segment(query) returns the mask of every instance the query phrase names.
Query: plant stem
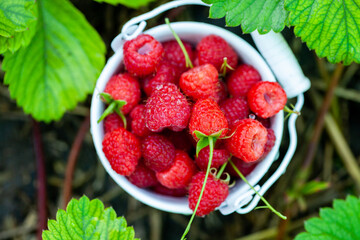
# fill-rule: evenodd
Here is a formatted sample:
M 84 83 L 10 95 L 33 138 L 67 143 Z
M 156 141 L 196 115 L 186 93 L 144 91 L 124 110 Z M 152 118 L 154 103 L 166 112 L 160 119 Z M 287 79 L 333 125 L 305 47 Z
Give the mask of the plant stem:
M 35 155 L 36 159 L 37 179 L 37 198 L 38 216 L 37 239 L 42 240 L 42 231 L 46 229 L 47 225 L 47 202 L 46 181 L 45 160 L 43 151 L 43 147 L 41 139 L 41 133 L 40 129 L 39 124 L 36 120 L 32 119 L 33 123 L 33 136 Z
M 72 187 L 73 175 L 77 160 L 78 155 L 84 139 L 87 133 L 90 126 L 90 114 L 88 114 L 82 123 L 74 141 L 71 148 L 67 162 L 64 184 L 63 197 L 63 209 L 66 209 L 67 204 L 70 200 L 72 193 Z
M 255 189 L 247 180 L 243 175 L 232 161 L 230 158 L 229 162 L 241 179 L 255 192 L 266 205 L 270 210 L 276 214 L 276 215 L 285 220 L 287 219 L 287 217 L 283 215 L 279 212 L 274 209 L 267 201 L 263 196 L 258 193 Z

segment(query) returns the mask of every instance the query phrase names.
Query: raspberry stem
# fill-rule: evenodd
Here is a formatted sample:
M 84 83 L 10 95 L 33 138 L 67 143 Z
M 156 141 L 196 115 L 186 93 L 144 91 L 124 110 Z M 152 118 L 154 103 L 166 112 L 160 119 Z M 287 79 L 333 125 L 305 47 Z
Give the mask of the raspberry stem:
M 220 71 L 222 71 L 221 77 L 222 76 L 224 78 L 225 78 L 227 70 L 228 67 L 230 70 L 234 70 L 234 68 L 230 66 L 227 62 L 227 57 L 224 57 L 223 60 L 223 64 L 221 66 Z
M 283 215 L 279 212 L 274 209 L 260 193 L 259 195 L 259 192 L 255 190 L 255 188 L 251 185 L 240 171 L 232 161 L 230 158 L 229 162 L 239 176 L 260 198 L 271 211 L 281 218 L 285 220 L 287 219 L 287 217 Z
M 189 68 L 193 68 L 193 65 L 189 56 L 181 40 L 174 30 L 172 28 L 170 24 L 170 22 L 168 18 L 165 18 L 165 21 L 172 33 L 179 45 L 184 55 L 186 62 L 186 67 Z
M 291 104 L 290 103 L 290 107 L 286 106 L 284 107 L 284 111 L 288 113 L 287 114 L 284 120 L 284 121 L 292 114 L 297 114 L 299 117 L 301 114 L 300 112 L 295 110 L 295 106 Z
M 198 200 L 192 215 L 186 228 L 181 238 L 181 240 L 184 240 L 186 236 L 190 229 L 192 223 L 196 214 L 198 208 L 203 194 L 205 189 L 206 183 L 210 172 L 213 155 L 214 145 L 214 138 L 210 136 L 207 137 L 209 144 L 209 161 L 208 163 L 204 181 L 202 187 Z
M 108 104 L 108 106 L 98 120 L 97 123 L 99 123 L 109 115 L 114 112 L 116 112 L 122 120 L 124 125 L 125 130 L 127 127 L 127 123 L 126 118 L 121 110 L 121 108 L 128 103 L 124 100 L 114 100 L 110 94 L 104 93 L 99 94 L 101 95 L 104 102 Z
M 219 180 L 222 175 L 224 171 L 226 166 L 227 166 L 228 161 L 224 163 L 219 170 L 216 176 L 217 180 L 218 178 Z

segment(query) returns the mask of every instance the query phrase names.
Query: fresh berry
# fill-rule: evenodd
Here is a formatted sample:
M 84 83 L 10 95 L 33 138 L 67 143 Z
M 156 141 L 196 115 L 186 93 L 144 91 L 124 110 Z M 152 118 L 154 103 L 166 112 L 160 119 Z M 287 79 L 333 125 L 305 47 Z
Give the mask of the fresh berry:
M 254 170 L 257 165 L 258 162 L 246 162 L 238 158 L 234 157 L 232 157 L 231 160 L 237 168 L 243 175 L 243 176 L 247 176 L 249 174 Z M 231 176 L 235 177 L 239 177 L 238 173 L 235 170 L 232 166 L 233 165 L 228 164 L 225 169 L 225 172 L 229 173 Z
M 226 118 L 224 114 L 220 109 L 217 103 L 213 99 L 207 98 L 209 99 L 201 99 L 196 102 L 192 110 L 191 116 L 189 124 L 189 128 L 190 132 L 194 138 L 194 139 L 198 141 L 194 131 L 196 130 L 208 136 L 223 130 L 220 137 L 221 138 L 225 136 L 228 130 L 228 124 Z
M 103 125 L 104 123 L 104 132 L 105 134 L 109 132 L 113 131 L 121 127 L 122 129 L 124 126 L 124 124 L 122 120 L 118 114 L 114 113 L 113 113 L 109 115 L 104 119 Z
M 287 97 L 285 92 L 279 84 L 275 82 L 262 81 L 253 85 L 249 91 L 247 96 L 250 109 L 257 115 L 263 118 L 268 118 L 273 116 L 285 107 L 287 101 Z
M 207 98 L 211 96 L 215 96 L 218 90 L 219 86 L 218 72 L 214 66 L 210 64 L 205 64 L 191 69 L 185 72 L 180 76 L 179 85 L 181 89 L 186 95 L 190 97 L 194 100 L 205 98 Z
M 131 132 L 140 137 L 143 137 L 148 135 L 152 132 L 146 127 L 146 123 L 145 116 L 146 110 L 145 105 L 141 104 L 133 108 L 133 109 L 130 114 L 131 120 L 132 118 L 131 125 Z
M 271 150 L 275 144 L 276 138 L 275 134 L 273 129 L 269 128 L 268 130 L 267 128 L 267 141 L 264 147 L 264 150 L 263 154 L 261 158 L 265 158 L 267 155 Z
M 228 121 L 229 126 L 232 127 L 236 121 L 247 118 L 249 117 L 250 111 L 246 98 L 244 97 L 238 96 L 240 97 L 235 97 L 227 99 L 220 104 L 220 108 L 224 113 L 224 114 Z
M 152 187 L 150 186 L 154 186 L 159 183 L 158 182 L 156 177 L 155 172 L 145 166 L 141 163 L 139 163 L 136 168 L 134 172 L 129 176 L 128 175 L 128 179 L 130 182 L 138 187 L 143 188 Z
M 159 64 L 162 59 L 164 50 L 163 49 L 162 44 L 155 39 L 151 36 L 146 34 L 142 34 L 133 39 L 125 42 L 124 47 L 123 45 L 124 63 L 125 67 L 128 72 L 135 76 L 139 76 L 140 77 L 148 75 L 156 71 Z
M 158 86 L 151 96 L 148 99 L 146 105 L 146 125 L 150 130 L 154 132 L 158 132 L 162 130 L 167 127 L 174 131 L 180 131 L 186 128 L 188 124 L 190 116 L 190 107 L 188 102 L 184 95 L 180 91 L 177 86 L 173 84 L 168 83 Z
M 211 168 L 218 168 L 224 164 L 229 159 L 230 155 L 230 153 L 225 149 L 214 149 L 213 152 L 213 156 L 211 164 Z M 200 169 L 201 170 L 206 171 L 208 165 L 209 159 L 209 154 L 210 152 L 209 145 L 201 150 L 200 151 L 197 158 L 195 160 L 197 165 Z
M 209 35 L 201 39 L 196 48 L 197 50 L 197 54 L 200 66 L 207 63 L 214 65 L 219 73 L 222 65 L 226 56 L 227 62 L 233 69 L 237 66 L 238 60 L 237 54 L 232 48 L 224 39 L 219 36 L 215 35 Z
M 187 187 L 191 180 L 193 176 L 197 171 L 196 165 L 193 160 L 189 157 L 187 153 L 176 149 L 176 154 L 174 162 L 170 168 L 164 171 L 156 173 L 156 177 L 161 184 L 166 187 L 171 189 L 182 188 Z
M 261 77 L 259 73 L 255 68 L 251 66 L 246 64 L 243 64 L 238 67 L 232 72 L 227 80 L 227 84 L 229 92 L 233 97 L 238 96 L 246 96 L 248 91 L 249 91 L 252 86 L 253 85 L 258 82 L 261 81 Z
M 265 128 L 270 128 L 271 126 L 271 122 L 270 118 L 262 118 L 258 116 L 256 116 L 255 119 L 259 121 Z
M 226 199 L 229 193 L 229 188 L 227 184 L 223 181 L 214 177 L 212 174 L 209 174 L 201 200 L 198 208 L 196 212 L 196 216 L 203 216 L 208 214 L 213 211 L 220 206 L 222 202 Z M 190 184 L 189 189 L 189 207 L 194 211 L 199 198 L 200 194 L 205 178 L 205 173 L 201 171 L 196 174 L 193 178 Z
M 151 189 L 155 192 L 164 195 L 176 197 L 181 197 L 185 196 L 188 192 L 186 188 L 170 189 L 160 184 L 159 184 L 155 186 Z
M 132 108 L 136 106 L 140 100 L 141 91 L 140 86 L 138 80 L 133 77 L 127 73 L 121 73 L 123 74 L 118 74 L 110 78 L 105 87 L 104 92 L 110 94 L 114 100 L 122 100 L 126 101 L 126 103 L 121 110 L 124 114 L 128 114 L 132 109 Z
M 128 176 L 135 171 L 135 169 L 141 156 L 141 146 L 140 142 L 135 135 L 128 131 L 123 128 L 118 129 L 113 131 L 105 134 L 102 144 L 102 149 L 112 168 L 116 172 L 121 175 Z
M 176 40 L 171 40 L 163 43 L 164 53 L 164 60 L 166 60 L 173 65 L 177 67 L 182 71 L 186 71 L 186 61 L 184 55 L 180 46 L 177 42 Z M 182 42 L 191 61 L 193 60 L 194 56 L 194 52 L 193 52 L 191 44 L 183 40 L 182 41 Z
M 231 137 L 225 140 L 225 144 L 227 149 L 232 155 L 241 159 L 246 162 L 252 162 L 256 161 L 260 158 L 263 153 L 264 149 L 267 139 L 267 131 L 265 127 L 259 122 L 255 120 L 249 118 L 247 119 L 240 120 L 231 128 Z
M 190 134 L 189 134 L 188 130 L 184 130 L 179 132 L 169 131 L 171 130 L 165 130 L 163 134 L 173 143 L 176 149 L 181 150 L 185 152 L 189 153 L 193 147 L 193 144 L 194 140 Z
M 219 83 L 217 87 L 217 89 L 214 93 L 215 95 L 209 97 L 215 100 L 215 102 L 220 103 L 225 100 L 228 96 L 227 86 L 226 85 L 223 81 L 219 81 Z
M 145 165 L 151 169 L 156 172 L 164 171 L 170 168 L 173 163 L 175 159 L 175 148 L 173 144 L 165 137 L 161 135 L 157 134 L 153 134 L 148 136 L 143 140 L 141 148 L 141 152 L 144 160 Z

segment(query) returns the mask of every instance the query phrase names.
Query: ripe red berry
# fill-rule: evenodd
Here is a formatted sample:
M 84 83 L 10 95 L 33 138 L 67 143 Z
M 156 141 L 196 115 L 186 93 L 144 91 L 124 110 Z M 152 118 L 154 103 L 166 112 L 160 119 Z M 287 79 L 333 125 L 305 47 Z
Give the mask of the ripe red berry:
M 186 61 L 182 50 L 176 40 L 171 40 L 163 43 L 164 53 L 164 60 L 166 60 L 173 65 L 177 67 L 181 71 L 185 71 L 186 69 Z M 193 52 L 191 44 L 183 40 L 182 41 L 182 42 L 184 46 L 191 61 L 193 60 L 194 56 L 194 52 Z
M 244 176 L 246 176 L 252 172 L 257 165 L 258 162 L 246 162 L 238 158 L 234 157 L 232 157 L 231 160 L 237 168 L 243 175 Z M 229 173 L 231 176 L 235 177 L 239 177 L 238 173 L 235 170 L 232 166 L 233 165 L 228 164 L 225 169 L 225 172 Z
M 162 130 L 167 127 L 174 131 L 181 131 L 187 127 L 190 116 L 190 107 L 188 102 L 184 95 L 180 91 L 177 86 L 173 84 L 168 83 L 158 86 L 153 93 L 148 99 L 146 105 L 146 125 L 150 130 L 154 132 L 158 132 Z
M 211 168 L 218 168 L 224 164 L 229 159 L 230 155 L 230 153 L 225 149 L 214 149 L 213 152 L 213 156 L 211 164 Z M 209 159 L 209 155 L 210 151 L 209 146 L 207 146 L 200 151 L 197 158 L 195 160 L 197 165 L 200 169 L 201 170 L 206 171 L 208 165 Z
M 148 135 L 152 132 L 146 127 L 146 123 L 145 116 L 146 110 L 145 105 L 141 104 L 133 108 L 133 109 L 130 114 L 131 120 L 132 118 L 131 125 L 131 132 L 140 137 L 143 137 Z
M 188 96 L 195 100 L 203 98 L 207 98 L 211 96 L 215 96 L 218 90 L 219 86 L 218 72 L 214 66 L 210 64 L 201 65 L 193 68 L 185 72 L 180 76 L 179 85 L 182 91 Z
M 220 72 L 220 69 L 224 61 L 224 57 L 228 58 L 227 59 L 227 63 L 234 69 L 237 65 L 238 61 L 238 57 L 236 52 L 232 48 L 224 39 L 219 36 L 215 35 L 209 35 L 201 39 L 196 48 L 199 62 L 200 66 L 207 63 L 214 65 L 218 72 Z
M 156 172 L 164 171 L 170 168 L 174 161 L 175 157 L 175 148 L 173 144 L 165 137 L 161 135 L 157 134 L 153 134 L 148 136 L 143 140 L 141 148 L 141 152 L 144 160 L 145 165 L 151 169 Z
M 175 132 L 170 130 L 165 130 L 163 133 L 174 145 L 176 149 L 181 150 L 188 153 L 192 150 L 193 146 L 194 139 L 192 137 L 189 133 L 188 130 L 185 129 L 185 130 L 179 132 Z
M 221 110 L 224 112 L 225 116 L 227 119 L 230 127 L 232 127 L 235 122 L 239 120 L 244 119 L 249 117 L 250 111 L 246 98 L 244 97 L 238 96 L 240 97 L 235 97 L 227 99 L 222 102 L 220 106 Z
M 251 66 L 246 64 L 243 64 L 238 67 L 231 74 L 227 80 L 227 84 L 229 92 L 233 97 L 236 96 L 246 96 L 252 85 L 260 81 L 261 81 L 261 77 L 259 73 L 255 68 Z
M 176 197 L 182 197 L 186 195 L 188 191 L 187 190 L 186 188 L 170 189 L 160 184 L 159 184 L 155 186 L 151 189 L 155 192 L 164 195 Z
M 192 159 L 188 155 L 188 154 L 180 150 L 176 150 L 176 154 L 174 162 L 170 168 L 164 171 L 156 173 L 156 177 L 161 184 L 166 187 L 172 189 L 183 188 L 187 187 L 191 180 L 193 176 L 197 171 L 196 165 Z
M 121 175 L 128 176 L 133 173 L 136 167 L 141 156 L 141 148 L 140 141 L 132 133 L 128 131 L 123 128 L 119 128 L 115 130 L 106 134 L 105 135 L 102 144 L 102 149 L 112 168 L 116 172 Z
M 125 42 L 124 47 L 123 45 L 124 63 L 125 67 L 128 72 L 135 76 L 139 76 L 140 77 L 148 75 L 155 72 L 163 56 L 164 51 L 161 43 L 148 34 L 142 34 L 133 39 Z
M 123 74 L 118 74 L 110 78 L 105 87 L 104 92 L 110 94 L 114 100 L 124 100 L 128 103 L 121 108 L 123 114 L 128 114 L 132 109 L 132 108 L 136 106 L 140 100 L 141 91 L 140 86 L 137 79 L 133 77 L 127 73 L 121 73 Z
M 231 138 L 225 140 L 225 144 L 227 149 L 232 155 L 241 159 L 246 162 L 252 162 L 256 161 L 260 158 L 263 153 L 264 149 L 267 139 L 267 131 L 265 127 L 261 123 L 256 120 L 250 119 L 239 120 L 231 129 Z
M 220 206 L 222 202 L 226 199 L 229 193 L 229 188 L 227 184 L 223 181 L 214 177 L 212 174 L 209 174 L 205 187 L 199 206 L 196 212 L 196 216 L 203 216 L 208 214 L 213 211 Z M 205 172 L 198 172 L 193 178 L 190 184 L 189 189 L 189 207 L 194 211 L 199 198 L 203 183 L 205 179 Z
M 267 155 L 271 150 L 275 144 L 276 138 L 275 134 L 273 129 L 269 128 L 267 130 L 267 141 L 264 147 L 264 151 L 262 157 L 261 155 L 261 159 L 265 158 Z
M 257 115 L 263 118 L 268 118 L 273 116 L 285 107 L 287 101 L 287 97 L 285 92 L 279 84 L 275 82 L 262 81 L 252 86 L 248 93 L 248 101 L 250 109 Z
M 113 131 L 121 127 L 122 129 L 124 126 L 124 124 L 122 120 L 118 114 L 117 113 L 113 113 L 105 117 L 103 124 L 104 124 L 104 132 L 105 134 L 109 132 Z
M 143 165 L 143 163 L 139 163 L 136 168 L 134 172 L 129 176 L 128 175 L 128 179 L 130 182 L 138 187 L 143 188 L 152 187 L 150 186 L 154 186 L 159 183 L 158 182 L 156 177 L 155 172 Z
M 190 133 L 191 133 L 195 140 L 199 141 L 194 132 L 196 130 L 208 136 L 215 133 L 220 132 L 218 131 L 223 130 L 222 134 L 221 134 L 220 138 L 226 136 L 228 129 L 228 124 L 226 118 L 224 114 L 220 109 L 217 103 L 213 99 L 207 98 L 209 99 L 201 99 L 197 101 L 193 107 L 190 119 L 189 126 Z

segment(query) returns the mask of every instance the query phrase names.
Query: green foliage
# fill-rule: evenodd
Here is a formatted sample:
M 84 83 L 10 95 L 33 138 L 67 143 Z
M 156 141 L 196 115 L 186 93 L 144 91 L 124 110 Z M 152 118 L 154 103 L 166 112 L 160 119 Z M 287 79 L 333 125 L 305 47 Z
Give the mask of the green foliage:
M 346 65 L 354 61 L 360 63 L 360 7 L 358 2 L 351 0 L 334 1 L 330 0 L 285 0 L 285 6 L 290 12 L 289 18 L 291 25 L 295 26 L 294 31 L 296 35 L 301 37 L 307 44 L 310 49 L 314 49 L 319 57 L 327 57 L 329 61 L 333 63 L 342 61 Z
M 132 1 L 126 0 L 94 0 L 98 2 L 103 2 L 108 3 L 114 5 L 116 5 L 121 4 L 131 8 L 139 8 L 139 7 L 147 5 L 150 2 L 154 0 L 130 0 Z
M 9 87 L 11 97 L 16 99 L 18 105 L 22 106 L 25 112 L 31 114 L 36 120 L 48 122 L 60 119 L 66 110 L 74 108 L 78 101 L 84 100 L 87 94 L 92 92 L 96 80 L 105 62 L 105 47 L 103 42 L 97 33 L 86 20 L 82 14 L 67 0 L 38 0 L 39 13 L 36 32 L 30 43 L 26 48 L 22 48 L 13 54 L 7 52 L 4 56 L 3 68 L 6 72 L 4 81 Z
M 57 239 L 68 240 L 72 239 L 83 240 L 98 240 L 113 239 L 130 240 L 134 239 L 134 231 L 132 227 L 127 227 L 126 220 L 122 217 L 118 217 L 112 208 L 108 208 L 104 209 L 103 203 L 97 199 L 90 201 L 85 195 L 78 200 L 73 199 L 69 202 L 66 211 L 61 209 L 57 211 L 56 220 L 48 220 L 48 230 L 43 232 L 42 237 L 45 240 L 52 240 Z
M 287 17 L 287 12 L 284 8 L 284 0 L 274 0 L 270 1 L 266 0 L 240 0 L 236 1 L 230 0 L 202 0 L 211 5 L 209 14 L 211 18 L 221 18 L 225 16 L 226 24 L 228 26 L 237 26 L 241 24 L 242 29 L 245 33 L 249 33 L 257 29 L 261 33 L 266 33 L 272 30 L 279 32 L 283 30 L 285 26 L 285 21 Z
M 307 232 L 298 234 L 294 240 L 338 240 L 338 239 L 355 240 L 360 239 L 360 199 L 353 196 L 348 196 L 346 200 L 334 200 L 333 204 L 333 208 L 326 208 L 320 209 L 320 218 L 312 218 L 305 222 L 305 228 Z

